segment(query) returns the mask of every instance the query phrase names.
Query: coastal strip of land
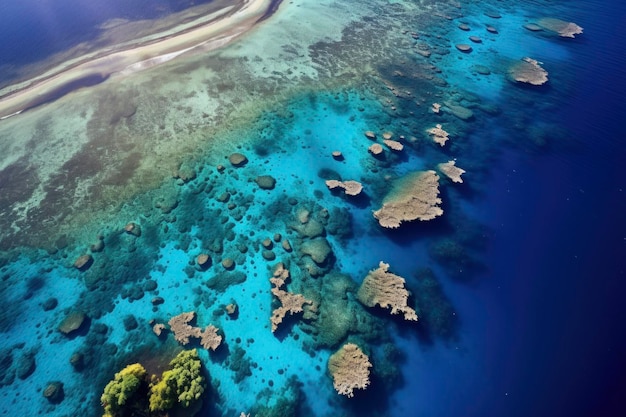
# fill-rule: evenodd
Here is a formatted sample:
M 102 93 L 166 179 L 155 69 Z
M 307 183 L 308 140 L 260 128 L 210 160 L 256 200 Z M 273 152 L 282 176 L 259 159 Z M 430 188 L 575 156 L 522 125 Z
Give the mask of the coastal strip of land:
M 203 51 L 219 48 L 230 42 L 249 30 L 258 22 L 266 18 L 268 11 L 276 8 L 276 0 L 242 0 L 220 9 L 203 18 L 201 24 L 191 25 L 187 23 L 176 30 L 170 31 L 148 42 L 139 43 L 122 50 L 97 54 L 51 70 L 44 75 L 13 90 L 0 99 L 0 120 L 19 114 L 24 111 L 59 98 L 75 89 L 99 83 L 116 74 L 127 74 L 145 69 L 170 60 L 193 49 L 201 47 Z

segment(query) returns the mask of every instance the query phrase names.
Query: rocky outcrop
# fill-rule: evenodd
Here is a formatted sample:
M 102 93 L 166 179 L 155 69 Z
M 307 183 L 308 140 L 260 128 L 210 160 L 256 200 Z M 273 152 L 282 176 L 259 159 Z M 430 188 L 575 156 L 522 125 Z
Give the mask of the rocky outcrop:
M 307 299 L 301 294 L 296 294 L 290 293 L 283 289 L 289 276 L 289 272 L 281 262 L 276 267 L 270 280 L 273 285 L 271 292 L 279 301 L 281 305 L 277 308 L 273 310 L 271 320 L 272 332 L 275 332 L 287 314 L 296 314 L 302 312 L 304 304 L 313 305 L 312 301 Z
M 445 144 L 449 139 L 449 133 L 444 130 L 443 129 L 441 124 L 436 124 L 435 128 L 428 129 L 427 132 L 431 137 L 433 141 L 443 147 Z
M 443 214 L 443 210 L 439 206 L 442 200 L 438 197 L 439 193 L 438 185 L 439 177 L 433 170 L 427 171 L 420 171 L 408 174 L 395 182 L 392 189 L 384 199 L 382 207 L 380 209 L 373 212 L 374 217 L 378 220 L 380 225 L 386 228 L 396 228 L 400 227 L 401 223 L 418 219 L 422 221 L 426 221 L 431 220 Z
M 416 311 L 407 305 L 409 294 L 404 285 L 405 279 L 388 271 L 390 265 L 381 261 L 377 269 L 370 271 L 362 283 L 357 293 L 358 300 L 363 304 L 369 307 L 373 307 L 377 305 L 385 309 L 390 308 L 392 314 L 403 314 L 405 320 L 418 321 Z
M 514 64 L 508 69 L 508 77 L 511 81 L 524 83 L 537 86 L 542 85 L 548 82 L 548 72 L 543 68 L 541 66 L 539 62 L 526 56 L 521 61 Z
M 216 350 L 222 342 L 222 336 L 218 334 L 218 330 L 215 326 L 209 325 L 203 330 L 190 324 L 195 319 L 196 315 L 195 312 L 185 312 L 171 318 L 168 323 L 176 341 L 183 345 L 187 345 L 190 341 L 190 338 L 196 338 L 200 339 L 200 344 L 207 349 Z
M 350 398 L 354 396 L 354 389 L 366 389 L 370 383 L 369 377 L 371 364 L 367 355 L 365 355 L 357 345 L 352 343 L 347 343 L 336 352 L 329 357 L 328 365 L 328 369 L 333 379 L 333 385 L 337 392 Z
M 461 177 L 466 171 L 456 166 L 454 159 L 445 163 L 441 163 L 437 165 L 438 170 L 446 176 L 456 183 L 463 183 L 463 179 Z

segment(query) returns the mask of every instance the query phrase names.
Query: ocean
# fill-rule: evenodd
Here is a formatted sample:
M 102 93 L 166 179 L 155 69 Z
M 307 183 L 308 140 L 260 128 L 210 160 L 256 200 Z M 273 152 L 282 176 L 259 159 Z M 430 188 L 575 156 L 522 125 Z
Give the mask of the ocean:
M 626 334 L 623 330 L 626 251 L 625 140 L 621 123 L 626 110 L 625 58 L 619 44 L 626 5 L 613 1 L 380 1 L 127 1 L 88 5 L 71 0 L 6 2 L 0 8 L 0 64 L 0 299 L 6 307 L 0 315 L 0 412 L 4 415 L 207 416 L 618 416 L 624 414 Z M 203 25 L 234 21 L 232 27 L 179 53 L 158 46 Z M 512 79 L 518 75 L 537 77 L 525 56 L 547 71 L 547 82 L 537 86 Z M 557 36 L 554 19 L 585 28 L 572 38 Z M 442 164 L 451 161 L 463 170 L 460 183 Z M 204 342 L 215 327 L 219 347 Z M 350 196 L 351 181 L 358 181 L 363 191 Z M 446 141 L 434 133 L 436 125 L 448 133 Z

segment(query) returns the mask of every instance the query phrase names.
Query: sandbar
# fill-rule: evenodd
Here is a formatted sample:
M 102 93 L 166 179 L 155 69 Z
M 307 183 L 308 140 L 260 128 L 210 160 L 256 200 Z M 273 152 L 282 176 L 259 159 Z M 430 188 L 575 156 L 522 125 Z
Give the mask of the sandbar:
M 127 75 L 168 61 L 182 54 L 198 49 L 205 51 L 216 49 L 225 45 L 249 30 L 258 22 L 265 19 L 269 10 L 276 7 L 276 0 L 241 0 L 203 17 L 199 25 L 184 24 L 180 26 L 178 31 L 164 33 L 162 37 L 118 51 L 96 54 L 78 61 L 72 65 L 62 65 L 29 82 L 23 83 L 24 87 L 14 89 L 0 99 L 0 120 L 19 114 L 24 111 L 60 97 L 78 88 L 99 83 L 114 75 Z

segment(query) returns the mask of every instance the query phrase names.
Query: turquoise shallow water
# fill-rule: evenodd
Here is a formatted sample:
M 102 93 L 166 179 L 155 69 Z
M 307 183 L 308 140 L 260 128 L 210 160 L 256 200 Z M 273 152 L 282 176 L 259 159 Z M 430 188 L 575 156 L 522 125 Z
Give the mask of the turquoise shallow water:
M 197 150 L 157 185 L 131 195 L 103 223 L 83 225 L 48 244 L 5 242 L 0 257 L 0 298 L 6 308 L 0 315 L 0 413 L 8 415 L 24 409 L 27 415 L 102 415 L 101 395 L 106 384 L 129 363 L 141 362 L 149 374 L 161 375 L 178 351 L 197 347 L 205 381 L 201 407 L 180 408 L 177 415 L 325 416 L 329 415 L 416 416 L 619 415 L 624 392 L 620 298 L 623 274 L 624 224 L 618 219 L 626 208 L 619 165 L 625 150 L 618 116 L 623 112 L 624 83 L 618 72 L 624 62 L 611 48 L 621 5 L 576 1 L 494 5 L 477 2 L 450 6 L 427 27 L 398 27 L 397 61 L 377 62 L 357 80 L 315 85 L 303 76 L 294 92 L 282 92 L 281 83 L 257 90 L 223 74 L 220 83 L 202 87 L 226 95 L 231 89 L 242 92 L 221 107 L 245 106 L 244 94 L 273 97 L 242 124 L 220 120 L 229 130 L 218 145 Z M 372 215 L 401 177 L 413 172 L 433 169 L 452 159 L 465 171 L 463 183 L 455 183 L 441 174 L 439 186 L 443 216 L 430 221 L 405 223 L 397 230 L 383 229 Z M 420 320 L 416 323 L 358 302 L 358 287 L 381 260 L 390 264 L 390 271 L 403 277 Z M 336 394 L 327 366 L 330 356 L 347 342 L 358 344 L 372 363 L 369 386 L 350 399 Z M 157 337 L 151 327 L 185 311 L 195 311 L 197 326 L 217 325 L 224 342 L 215 352 L 203 348 L 195 341 L 182 348 L 169 332 Z M 314 308 L 286 318 L 274 334 L 269 319 L 277 306 L 269 279 L 278 261 L 291 270 L 287 290 L 312 300 Z M 524 56 L 533 56 L 548 70 L 550 81 L 543 87 L 520 86 L 506 79 L 506 68 Z M 344 43 L 320 42 L 309 49 L 316 71 L 342 72 L 324 59 L 323 48 L 336 49 L 337 62 L 344 62 L 351 35 L 377 23 L 371 16 L 343 31 Z M 569 19 L 586 28 L 577 39 L 563 39 L 520 27 L 544 14 Z M 363 183 L 363 194 L 353 197 L 327 189 L 325 180 L 355 180 Z M 383 145 L 383 156 L 375 157 L 367 149 L 388 131 L 405 146 L 399 153 Z M 128 135 L 147 113 L 139 104 L 116 128 Z M 102 153 L 124 147 L 97 114 L 93 124 L 115 140 L 98 145 Z M 13 197 L 16 167 L 4 161 L 0 186 Z M 65 318 L 76 312 L 84 313 L 85 321 L 67 336 L 57 329 Z M 425 132 L 439 122 L 451 135 L 443 148 Z M 467 55 L 454 46 L 473 35 L 482 38 Z M 46 399 L 43 394 L 53 381 L 62 383 L 62 394 Z M 82 271 L 72 266 L 77 258 L 88 253 L 94 262 Z M 227 159 L 234 151 L 246 155 L 248 162 L 238 168 Z M 181 105 L 173 111 L 179 121 L 196 110 Z M 404 19 L 405 9 L 372 2 Z M 195 257 L 207 253 L 212 264 L 200 268 Z M 271 176 L 276 183 L 266 189 L 259 185 L 262 176 Z M 169 138 L 185 147 L 183 128 Z M 80 100 L 78 93 L 59 100 L 61 106 Z M 4 198 L 3 217 L 7 218 L 14 202 Z M 188 136 L 210 136 L 196 124 Z M 179 68 L 174 72 L 191 84 L 193 77 Z M 431 111 L 433 101 L 444 105 L 440 114 Z M 264 68 L 267 79 L 284 75 Z M 590 13 L 608 4 L 614 12 Z M 141 389 L 130 402 L 141 407 Z M 127 408 L 117 415 L 145 415 Z M 295 59 L 301 54 L 284 47 L 284 53 Z M 163 120 L 148 120 L 164 132 Z M 227 314 L 228 304 L 237 304 L 236 314 Z M 79 192 L 68 175 L 65 186 Z M 222 64 L 205 63 L 208 73 Z M 269 27 L 280 13 L 262 23 Z M 374 142 L 363 132 L 376 132 Z

